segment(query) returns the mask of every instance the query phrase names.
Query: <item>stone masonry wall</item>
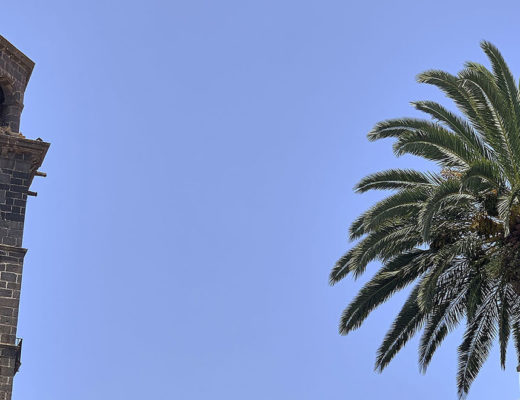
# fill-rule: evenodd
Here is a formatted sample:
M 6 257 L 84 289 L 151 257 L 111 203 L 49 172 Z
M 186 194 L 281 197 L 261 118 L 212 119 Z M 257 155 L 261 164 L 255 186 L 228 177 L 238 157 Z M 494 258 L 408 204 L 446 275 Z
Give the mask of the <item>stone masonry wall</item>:
M 14 377 L 19 350 L 16 346 L 8 346 L 0 343 L 0 368 L 1 372 L 0 379 L 0 400 L 12 400 L 12 395 L 13 377 Z
M 28 189 L 31 182 L 30 170 L 32 162 L 30 154 L 23 154 L 8 153 L 0 157 L 0 294 L 0 400 L 11 400 L 13 379 L 15 372 L 17 352 L 16 339 L 18 314 L 23 266 L 23 261 L 26 250 L 22 248 L 23 228 Z
M 10 400 L 12 392 L 13 379 L 16 372 L 19 348 L 16 345 L 16 336 L 20 295 L 23 261 L 26 250 L 9 246 L 0 245 L 0 356 L 0 400 Z
M 31 181 L 31 154 L 8 154 L 10 155 L 0 156 L 0 243 L 7 245 L 20 247 L 22 244 L 25 210 L 27 198 L 27 194 Z
M 22 246 L 23 233 L 26 205 L 29 188 L 32 182 L 35 172 L 43 160 L 48 144 L 41 141 L 29 140 L 17 135 L 8 135 L 0 133 L 0 400 L 11 400 L 13 379 L 16 372 L 20 349 L 16 342 L 18 315 L 24 258 L 26 251 Z

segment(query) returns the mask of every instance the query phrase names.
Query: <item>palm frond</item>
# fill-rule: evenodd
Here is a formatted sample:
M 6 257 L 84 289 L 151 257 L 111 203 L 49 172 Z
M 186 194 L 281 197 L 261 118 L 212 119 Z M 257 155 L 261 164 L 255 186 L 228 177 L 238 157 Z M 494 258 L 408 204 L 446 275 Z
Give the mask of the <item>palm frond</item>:
M 517 361 L 520 365 L 520 325 L 518 320 L 514 320 L 516 321 L 512 321 L 512 335 L 516 352 L 517 357 Z
M 457 377 L 457 383 L 460 398 L 463 398 L 468 392 L 471 384 L 479 372 L 481 367 L 486 360 L 497 332 L 496 326 L 497 314 L 497 309 L 494 296 L 490 294 L 486 300 L 479 309 L 474 319 L 469 322 L 464 337 L 463 341 L 458 350 L 459 354 L 459 363 Z
M 478 70 L 471 68 L 466 68 L 458 74 L 464 88 L 475 103 L 479 105 L 479 112 L 486 122 L 486 130 L 484 136 L 485 141 L 493 148 L 494 152 L 498 157 L 510 179 L 518 176 L 518 168 L 515 166 L 519 163 L 520 147 L 520 139 L 515 127 L 511 125 L 511 111 L 508 107 L 506 102 L 495 83 L 491 74 L 485 68 Z
M 461 290 L 455 297 L 437 306 L 432 310 L 427 322 L 420 342 L 419 351 L 419 364 L 421 372 L 425 373 L 435 352 L 446 336 L 450 331 L 456 327 L 464 315 L 465 307 L 464 303 L 466 294 L 466 290 Z
M 437 87 L 445 93 L 456 105 L 462 113 L 466 116 L 473 126 L 481 135 L 487 133 L 487 121 L 480 113 L 478 106 L 470 97 L 461 84 L 460 80 L 455 76 L 444 71 L 436 70 L 428 70 L 418 75 L 416 80 L 420 83 L 425 83 L 433 85 Z
M 520 188 L 513 188 L 510 192 L 505 193 L 501 196 L 498 199 L 497 207 L 499 216 L 502 221 L 504 228 L 505 235 L 509 234 L 510 228 L 511 218 L 512 212 L 512 208 L 516 201 L 517 201 L 520 194 Z
M 418 284 L 411 293 L 385 337 L 377 353 L 375 369 L 381 373 L 399 351 L 415 334 L 423 325 L 427 316 L 420 308 L 417 302 L 417 298 L 419 287 Z
M 488 149 L 480 136 L 467 122 L 450 111 L 438 103 L 431 101 L 417 101 L 412 103 L 416 109 L 429 114 L 436 120 L 442 123 L 456 134 L 478 153 L 483 158 L 490 159 L 494 156 L 492 154 Z
M 339 330 L 343 336 L 352 330 L 357 329 L 373 310 L 385 301 L 392 295 L 405 287 L 416 279 L 425 271 L 425 258 L 428 254 L 428 251 L 416 249 L 409 252 L 401 254 L 389 261 L 378 272 L 360 291 L 356 297 L 343 312 L 340 322 Z
M 390 224 L 383 226 L 378 230 L 370 233 L 337 261 L 329 277 L 329 282 L 332 284 L 336 283 L 350 273 L 356 278 L 363 274 L 368 263 L 376 259 L 387 260 L 400 253 L 412 249 L 421 243 L 421 238 L 419 233 L 417 232 L 415 224 Z
M 464 171 L 464 175 L 462 178 L 463 186 L 466 188 L 470 186 L 471 182 L 474 182 L 476 178 L 477 178 L 488 183 L 490 188 L 498 190 L 505 187 L 503 176 L 500 170 L 497 166 L 497 164 L 485 159 L 481 159 L 472 163 L 468 170 Z
M 356 192 L 363 193 L 369 190 L 388 190 L 412 188 L 419 186 L 432 186 L 439 182 L 442 179 L 434 174 L 425 173 L 409 169 L 393 169 L 379 172 L 367 176 L 360 181 L 354 188 Z
M 506 100 L 511 111 L 510 115 L 512 128 L 515 129 L 511 132 L 511 136 L 518 138 L 520 135 L 520 110 L 519 95 L 520 95 L 513 76 L 499 50 L 492 44 L 486 41 L 482 41 L 481 46 L 491 62 L 496 82 L 496 83 Z
M 423 119 L 409 118 L 402 118 L 398 119 L 391 119 L 379 122 L 374 127 L 367 135 L 369 141 L 373 141 L 385 138 L 396 138 L 405 133 L 421 131 L 429 128 L 433 125 L 432 122 Z
M 428 198 L 428 191 L 426 186 L 420 186 L 416 188 L 405 189 L 378 202 L 354 221 L 350 228 L 350 240 L 354 240 L 379 228 L 389 219 L 398 216 L 400 218 L 395 218 L 394 222 L 400 224 L 405 222 L 410 223 L 414 223 L 415 217 L 410 217 L 409 212 L 416 213 L 418 208 L 422 207 L 423 202 Z
M 498 329 L 499 335 L 500 353 L 501 365 L 502 369 L 505 369 L 506 363 L 506 355 L 507 347 L 510 335 L 510 309 L 512 305 L 512 295 L 509 291 L 509 286 L 505 283 L 503 283 L 500 289 L 499 295 L 498 314 Z
M 434 216 L 441 208 L 449 204 L 458 204 L 472 200 L 474 198 L 471 194 L 462 192 L 462 188 L 460 182 L 454 179 L 449 179 L 440 184 L 425 203 L 419 214 L 419 224 L 424 241 L 429 241 L 431 234 L 431 224 Z

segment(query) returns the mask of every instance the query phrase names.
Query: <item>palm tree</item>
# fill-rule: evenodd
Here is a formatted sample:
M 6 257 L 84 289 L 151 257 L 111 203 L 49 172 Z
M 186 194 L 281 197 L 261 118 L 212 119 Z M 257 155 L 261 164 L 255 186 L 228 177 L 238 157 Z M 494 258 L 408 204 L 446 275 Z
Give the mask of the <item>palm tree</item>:
M 395 293 L 414 282 L 414 287 L 379 348 L 376 360 L 376 370 L 382 371 L 410 338 L 423 329 L 419 351 L 419 367 L 425 373 L 435 351 L 449 332 L 462 322 L 466 322 L 466 330 L 458 351 L 459 356 L 457 382 L 459 397 L 464 398 L 488 355 L 493 343 L 498 337 L 502 368 L 505 368 L 508 341 L 512 335 L 520 361 L 520 92 L 510 71 L 498 49 L 485 40 L 481 46 L 491 63 L 492 71 L 479 63 L 467 62 L 457 76 L 438 70 L 430 70 L 418 75 L 417 80 L 437 87 L 454 102 L 460 113 L 455 113 L 433 101 L 421 101 L 412 103 L 415 108 L 427 114 L 429 119 L 393 119 L 378 123 L 368 135 L 369 140 L 396 138 L 393 148 L 396 155 L 412 154 L 435 162 L 439 166 L 436 172 L 422 172 L 406 169 L 391 169 L 367 176 L 358 183 L 355 190 L 360 193 L 370 190 L 394 190 L 392 194 L 376 204 L 356 219 L 350 227 L 350 240 L 359 240 L 335 265 L 330 275 L 332 286 L 350 273 L 356 278 L 362 274 L 370 261 L 379 260 L 382 265 L 376 274 L 360 291 L 341 316 L 339 328 L 341 334 L 346 334 L 359 327 L 371 312 Z

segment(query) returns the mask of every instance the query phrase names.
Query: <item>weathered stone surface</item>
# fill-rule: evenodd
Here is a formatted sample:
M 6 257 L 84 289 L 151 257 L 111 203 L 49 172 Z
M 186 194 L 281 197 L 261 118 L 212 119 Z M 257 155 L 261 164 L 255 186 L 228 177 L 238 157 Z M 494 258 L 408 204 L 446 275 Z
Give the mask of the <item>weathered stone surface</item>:
M 16 337 L 21 284 L 22 283 L 23 261 L 26 251 L 22 246 L 24 222 L 27 198 L 32 181 L 46 154 L 49 144 L 39 140 L 30 140 L 18 133 L 25 89 L 35 64 L 0 35 L 0 400 L 11 400 L 13 379 L 18 367 L 21 348 L 17 343 Z
M 0 36 L 0 98 L 2 104 L 0 110 L 0 125 L 9 127 L 12 132 L 19 132 L 20 118 L 23 107 L 24 93 L 34 67 L 34 63 L 26 56 L 4 38 Z

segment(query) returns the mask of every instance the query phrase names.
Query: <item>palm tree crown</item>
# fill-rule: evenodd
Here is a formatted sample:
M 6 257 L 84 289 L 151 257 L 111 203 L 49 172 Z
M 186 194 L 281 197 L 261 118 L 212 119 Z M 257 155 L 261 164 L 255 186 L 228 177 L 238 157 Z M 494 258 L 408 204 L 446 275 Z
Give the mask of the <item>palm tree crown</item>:
M 343 335 L 361 326 L 368 314 L 395 293 L 413 282 L 414 287 L 379 348 L 375 368 L 381 372 L 410 338 L 423 329 L 419 351 L 419 368 L 425 372 L 435 351 L 449 332 L 461 322 L 466 322 L 466 332 L 458 349 L 459 357 L 457 380 L 459 397 L 464 398 L 486 358 L 495 339 L 500 343 L 501 367 L 505 368 L 506 350 L 509 338 L 513 338 L 520 361 L 520 91 L 506 63 L 496 47 L 485 41 L 480 45 L 492 64 L 492 71 L 478 63 L 467 62 L 457 76 L 438 70 L 430 70 L 418 75 L 417 81 L 436 86 L 455 103 L 460 113 L 455 113 L 432 101 L 420 101 L 412 103 L 415 108 L 427 114 L 429 119 L 393 119 L 378 123 L 368 135 L 369 141 L 395 137 L 393 148 L 396 155 L 412 154 L 435 162 L 439 167 L 438 172 L 423 172 L 407 169 L 391 169 L 364 177 L 355 188 L 358 193 L 373 190 L 394 190 L 392 194 L 376 204 L 356 219 L 350 227 L 350 239 L 359 241 L 336 263 L 330 274 L 330 283 L 334 284 L 349 274 L 357 277 L 363 273 L 369 261 L 378 260 L 383 264 L 375 275 L 360 291 L 341 316 L 339 330 Z

